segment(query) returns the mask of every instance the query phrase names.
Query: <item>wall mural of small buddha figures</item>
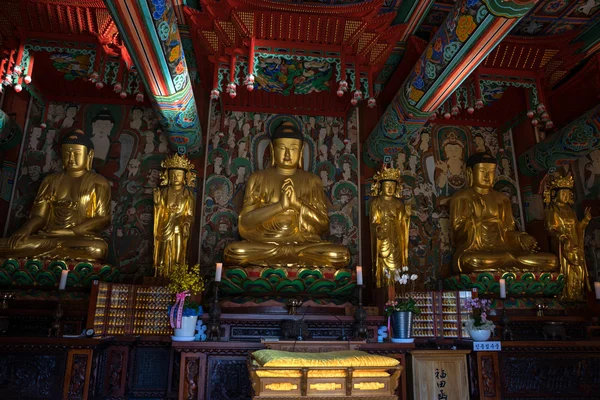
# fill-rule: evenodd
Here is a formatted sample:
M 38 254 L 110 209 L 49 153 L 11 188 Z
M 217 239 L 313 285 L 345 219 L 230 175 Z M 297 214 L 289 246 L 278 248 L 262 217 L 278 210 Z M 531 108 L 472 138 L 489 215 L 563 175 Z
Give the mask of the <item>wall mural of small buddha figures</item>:
M 206 182 L 204 192 L 201 240 L 201 265 L 206 266 L 222 261 L 223 251 L 227 244 L 238 240 L 238 215 L 242 207 L 245 187 L 249 177 L 253 172 L 266 169 L 271 165 L 270 141 L 269 130 L 282 121 L 280 116 L 275 114 L 228 111 L 222 112 L 214 103 L 210 116 L 210 129 L 207 148 Z M 343 244 L 349 248 L 352 259 L 350 265 L 357 265 L 359 258 L 358 212 L 359 208 L 358 171 L 358 139 L 357 112 L 353 109 L 347 118 L 320 116 L 290 116 L 302 130 L 305 145 L 302 160 L 303 168 L 319 177 L 326 195 L 329 211 L 329 234 L 322 239 L 338 244 Z M 221 124 L 215 122 L 219 117 Z

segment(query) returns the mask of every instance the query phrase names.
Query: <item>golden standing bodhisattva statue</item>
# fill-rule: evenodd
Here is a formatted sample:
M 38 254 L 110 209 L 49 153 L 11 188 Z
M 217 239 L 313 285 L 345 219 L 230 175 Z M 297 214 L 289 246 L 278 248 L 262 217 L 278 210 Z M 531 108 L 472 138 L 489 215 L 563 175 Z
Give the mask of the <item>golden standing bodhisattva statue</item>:
M 376 286 L 381 287 L 394 286 L 396 270 L 401 273 L 402 267 L 408 265 L 409 230 L 411 209 L 410 204 L 406 205 L 400 200 L 402 190 L 400 169 L 388 168 L 384 167 L 373 176 L 372 198 L 370 205 L 370 224 L 372 249 Z
M 44 178 L 36 197 L 28 220 L 10 238 L 0 239 L 0 257 L 9 257 L 54 258 L 95 261 L 104 260 L 108 249 L 107 243 L 98 235 L 110 221 L 110 187 L 108 181 L 100 175 L 90 171 L 94 155 L 94 147 L 91 139 L 80 130 L 76 130 L 66 135 L 61 144 L 61 154 L 64 171 L 52 174 Z
M 585 301 L 585 290 L 591 290 L 585 259 L 584 242 L 585 230 L 591 218 L 590 207 L 586 208 L 584 218 L 579 222 L 575 212 L 571 205 L 575 202 L 572 190 L 574 182 L 572 176 L 551 179 L 544 192 L 544 201 L 547 206 L 545 212 L 545 224 L 552 237 L 552 241 L 560 263 L 560 272 L 565 275 L 566 283 L 562 296 L 562 300 L 575 301 Z
M 168 277 L 172 267 L 176 265 L 187 265 L 187 253 L 190 234 L 190 228 L 194 218 L 195 204 L 194 194 L 188 185 L 195 180 L 193 165 L 186 157 L 176 154 L 163 161 L 161 165 L 164 169 L 161 175 L 161 188 L 154 188 L 154 257 L 155 277 Z
M 557 258 L 553 254 L 537 252 L 537 241 L 527 233 L 516 231 L 511 202 L 505 195 L 493 189 L 496 173 L 496 158 L 486 153 L 476 153 L 467 160 L 467 176 L 469 188 L 463 189 L 454 194 L 450 201 L 450 215 L 453 244 L 456 250 L 453 259 L 453 266 L 456 273 L 491 272 L 557 271 L 558 267 Z
M 271 150 L 272 164 L 269 168 L 252 173 L 246 185 L 243 207 L 240 213 L 238 223 L 240 236 L 245 240 L 228 244 L 224 253 L 226 263 L 234 265 L 259 265 L 266 266 L 311 265 L 345 267 L 349 262 L 349 252 L 344 246 L 333 244 L 322 240 L 321 236 L 329 230 L 328 212 L 321 179 L 314 174 L 301 169 L 301 158 L 303 154 L 303 135 L 290 121 L 281 124 L 272 134 Z

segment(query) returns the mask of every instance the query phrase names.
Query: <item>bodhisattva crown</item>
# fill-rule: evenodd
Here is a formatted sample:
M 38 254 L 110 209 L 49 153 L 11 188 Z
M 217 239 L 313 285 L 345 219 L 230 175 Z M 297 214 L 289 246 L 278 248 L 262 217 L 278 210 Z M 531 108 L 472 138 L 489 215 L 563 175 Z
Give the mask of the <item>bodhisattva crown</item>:
M 563 176 L 553 177 L 547 182 L 546 187 L 544 191 L 544 203 L 549 204 L 552 200 L 552 191 L 559 189 L 567 189 L 572 190 L 574 184 L 574 180 L 572 175 Z
M 187 171 L 191 171 L 194 167 L 192 163 L 184 156 L 177 154 L 168 157 L 163 161 L 162 160 L 161 166 L 166 169 L 179 169 Z
M 373 177 L 373 183 L 371 193 L 372 196 L 378 196 L 380 189 L 380 183 L 384 181 L 393 181 L 397 183 L 396 193 L 396 197 L 399 197 L 400 193 L 402 180 L 401 177 L 401 172 L 398 168 L 389 167 L 389 168 L 384 165 Z
M 390 168 L 383 166 L 381 170 L 380 170 L 375 174 L 373 179 L 377 182 L 385 181 L 388 180 L 395 181 L 400 184 L 401 180 L 401 173 L 399 169 L 395 168 Z

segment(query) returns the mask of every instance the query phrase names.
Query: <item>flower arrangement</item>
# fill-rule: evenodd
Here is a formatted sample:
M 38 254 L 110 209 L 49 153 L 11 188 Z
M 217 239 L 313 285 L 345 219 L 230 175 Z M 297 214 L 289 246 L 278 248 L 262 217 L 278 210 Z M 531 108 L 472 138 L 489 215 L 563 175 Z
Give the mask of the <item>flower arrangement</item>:
M 200 266 L 197 264 L 189 268 L 187 265 L 174 265 L 169 276 L 170 282 L 168 286 L 169 292 L 176 294 L 176 301 L 174 305 L 169 307 L 168 311 L 170 318 L 172 328 L 181 328 L 181 318 L 191 316 L 200 316 L 204 313 L 202 307 L 189 299 L 189 295 L 199 295 L 205 288 L 205 280 L 200 274 Z
M 409 311 L 416 315 L 420 315 L 421 311 L 416 302 L 411 296 L 406 299 L 401 298 L 397 298 L 393 301 L 386 302 L 384 311 L 386 316 L 391 316 L 393 312 L 400 311 Z
M 495 327 L 493 321 L 487 319 L 490 311 L 491 300 L 475 298 L 466 300 L 465 307 L 470 313 L 471 318 L 464 323 L 464 326 L 469 330 L 484 330 L 493 331 Z
M 170 281 L 168 287 L 170 292 L 176 294 L 188 291 L 187 292 L 191 295 L 197 295 L 204 291 L 205 287 L 205 280 L 200 274 L 200 265 L 198 263 L 192 267 L 188 267 L 187 265 L 174 265 L 171 270 L 169 277 Z
M 416 315 L 420 315 L 421 311 L 414 299 L 408 295 L 407 287 L 410 282 L 410 292 L 414 291 L 416 281 L 418 278 L 418 274 L 409 274 L 409 266 L 404 266 L 401 270 L 397 268 L 394 272 L 393 281 L 398 282 L 401 286 L 401 295 L 394 300 L 389 300 L 385 305 L 384 311 L 385 315 L 389 317 L 394 311 L 409 311 Z

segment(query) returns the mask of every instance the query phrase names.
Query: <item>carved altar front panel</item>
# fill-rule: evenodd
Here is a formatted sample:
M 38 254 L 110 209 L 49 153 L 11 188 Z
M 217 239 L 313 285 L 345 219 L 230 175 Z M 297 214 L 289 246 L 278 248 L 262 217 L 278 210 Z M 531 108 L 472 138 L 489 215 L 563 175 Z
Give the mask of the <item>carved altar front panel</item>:
M 63 398 L 71 400 L 87 400 L 89 391 L 90 379 L 90 374 L 92 366 L 92 358 L 93 350 L 89 349 L 85 350 L 78 350 L 69 350 L 63 389 Z
M 501 398 L 500 385 L 498 361 L 498 355 L 494 352 L 477 352 L 477 363 L 479 374 L 478 378 L 479 396 L 479 400 L 498 400 Z
M 137 347 L 134 352 L 133 357 L 133 371 L 132 378 L 130 378 L 131 384 L 130 394 L 134 394 L 137 397 L 164 397 L 167 391 L 169 370 L 170 370 L 170 350 L 166 345 L 159 347 Z
M 534 399 L 553 398 L 597 399 L 600 392 L 600 353 L 587 352 L 582 349 L 572 349 L 573 351 L 554 352 L 550 348 L 543 352 L 536 352 L 526 349 L 520 349 L 520 351 L 500 352 L 500 364 L 502 384 L 502 398 L 507 399 L 536 398 Z
M 4 400 L 16 400 L 29 399 L 34 400 L 59 399 L 62 397 L 63 383 L 62 377 L 64 374 L 67 358 L 66 353 L 52 354 L 30 354 L 16 353 L 8 354 L 3 351 L 0 355 L 0 398 Z M 61 376 L 57 379 L 57 374 Z
M 222 356 L 212 356 L 208 358 L 207 379 L 208 383 L 206 391 L 206 400 L 228 400 L 232 399 L 243 400 L 251 400 L 251 385 L 246 362 L 248 357 Z
M 129 357 L 129 346 L 112 346 L 107 349 L 107 360 L 103 380 L 103 395 L 111 397 L 123 397 L 125 393 L 127 381 L 127 369 Z

